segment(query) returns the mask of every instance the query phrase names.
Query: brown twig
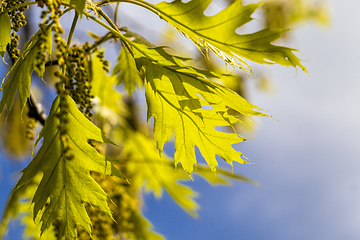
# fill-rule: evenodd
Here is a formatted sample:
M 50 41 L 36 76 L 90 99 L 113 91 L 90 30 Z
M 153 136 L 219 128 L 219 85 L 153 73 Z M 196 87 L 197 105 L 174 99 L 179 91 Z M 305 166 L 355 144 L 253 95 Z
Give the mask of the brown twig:
M 30 93 L 30 97 L 27 100 L 28 113 L 27 114 L 29 118 L 32 118 L 38 121 L 44 126 L 45 122 L 47 118 L 46 114 L 41 110 L 41 105 L 36 102 L 35 98 L 32 93 Z

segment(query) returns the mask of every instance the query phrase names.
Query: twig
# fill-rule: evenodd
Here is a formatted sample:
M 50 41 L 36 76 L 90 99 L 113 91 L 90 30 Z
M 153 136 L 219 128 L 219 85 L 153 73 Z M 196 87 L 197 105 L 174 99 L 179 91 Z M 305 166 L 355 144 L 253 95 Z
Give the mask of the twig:
M 67 42 L 67 46 L 70 47 L 70 46 L 72 39 L 75 29 L 79 16 L 77 12 L 75 12 L 75 14 L 71 27 L 68 38 Z
M 44 126 L 45 122 L 47 118 L 46 114 L 41 110 L 41 104 L 38 104 L 34 96 L 31 91 L 30 96 L 27 100 L 28 113 L 27 114 L 29 118 L 33 118 L 38 121 Z

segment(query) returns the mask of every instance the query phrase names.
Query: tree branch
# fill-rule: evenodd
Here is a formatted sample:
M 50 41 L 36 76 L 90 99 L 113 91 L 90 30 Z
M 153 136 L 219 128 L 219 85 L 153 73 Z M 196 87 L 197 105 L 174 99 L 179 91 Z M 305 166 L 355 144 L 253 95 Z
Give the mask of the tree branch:
M 27 114 L 29 118 L 32 118 L 38 121 L 44 126 L 45 122 L 47 118 L 46 114 L 42 111 L 41 106 L 42 105 L 37 103 L 35 98 L 32 93 L 30 93 L 30 97 L 27 100 L 28 113 Z

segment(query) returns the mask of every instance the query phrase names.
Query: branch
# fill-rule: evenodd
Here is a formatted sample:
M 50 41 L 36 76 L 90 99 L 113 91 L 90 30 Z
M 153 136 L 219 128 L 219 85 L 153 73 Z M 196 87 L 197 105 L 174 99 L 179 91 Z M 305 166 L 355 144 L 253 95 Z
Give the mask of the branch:
M 28 113 L 27 114 L 29 118 L 33 118 L 38 121 L 44 126 L 47 117 L 46 115 L 41 109 L 41 104 L 39 104 L 37 103 L 35 98 L 32 93 L 30 93 L 30 97 L 27 100 Z

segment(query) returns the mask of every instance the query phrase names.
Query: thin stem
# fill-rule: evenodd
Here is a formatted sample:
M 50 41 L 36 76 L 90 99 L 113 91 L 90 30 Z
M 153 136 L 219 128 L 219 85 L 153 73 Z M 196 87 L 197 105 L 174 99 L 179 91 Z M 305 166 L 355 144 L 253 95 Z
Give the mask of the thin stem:
M 115 36 L 119 38 L 124 43 L 126 43 L 127 48 L 131 50 L 129 50 L 132 54 L 132 50 L 131 47 L 132 47 L 143 53 L 146 57 L 147 56 L 146 53 L 142 52 L 142 50 L 135 44 L 131 41 L 126 38 L 120 31 L 113 28 L 109 26 L 105 23 L 86 12 L 83 12 L 83 14 L 87 17 L 91 19 L 108 30 Z
M 98 14 L 104 18 L 111 26 L 116 32 L 119 36 L 119 33 L 122 37 L 120 39 L 124 46 L 128 49 L 132 56 L 134 56 L 134 54 L 132 50 L 130 45 L 129 45 L 128 41 L 124 40 L 125 39 L 126 39 L 121 33 L 117 26 L 116 25 L 103 11 L 99 9 L 98 12 Z
M 115 37 L 113 35 L 111 32 L 108 32 L 105 36 L 101 37 L 98 38 L 90 48 L 88 52 L 91 52 L 103 43 Z
M 114 18 L 115 25 L 116 23 L 117 25 L 118 15 L 119 4 L 120 4 L 118 1 L 116 4 Z
M 75 15 L 72 23 L 71 28 L 69 32 L 69 34 L 67 42 L 67 47 L 71 47 L 70 46 L 72 39 L 75 29 L 79 16 L 77 12 L 75 12 Z
M 111 26 L 112 28 L 119 32 L 119 30 L 115 23 L 106 15 L 106 13 L 101 10 L 98 10 L 98 14 L 104 18 Z
M 88 13 L 87 12 L 83 12 L 83 14 L 87 17 L 91 19 L 108 30 L 112 33 L 117 37 L 121 39 L 122 40 L 127 41 L 126 37 L 121 34 L 118 29 L 115 29 L 109 26 L 105 23 Z

